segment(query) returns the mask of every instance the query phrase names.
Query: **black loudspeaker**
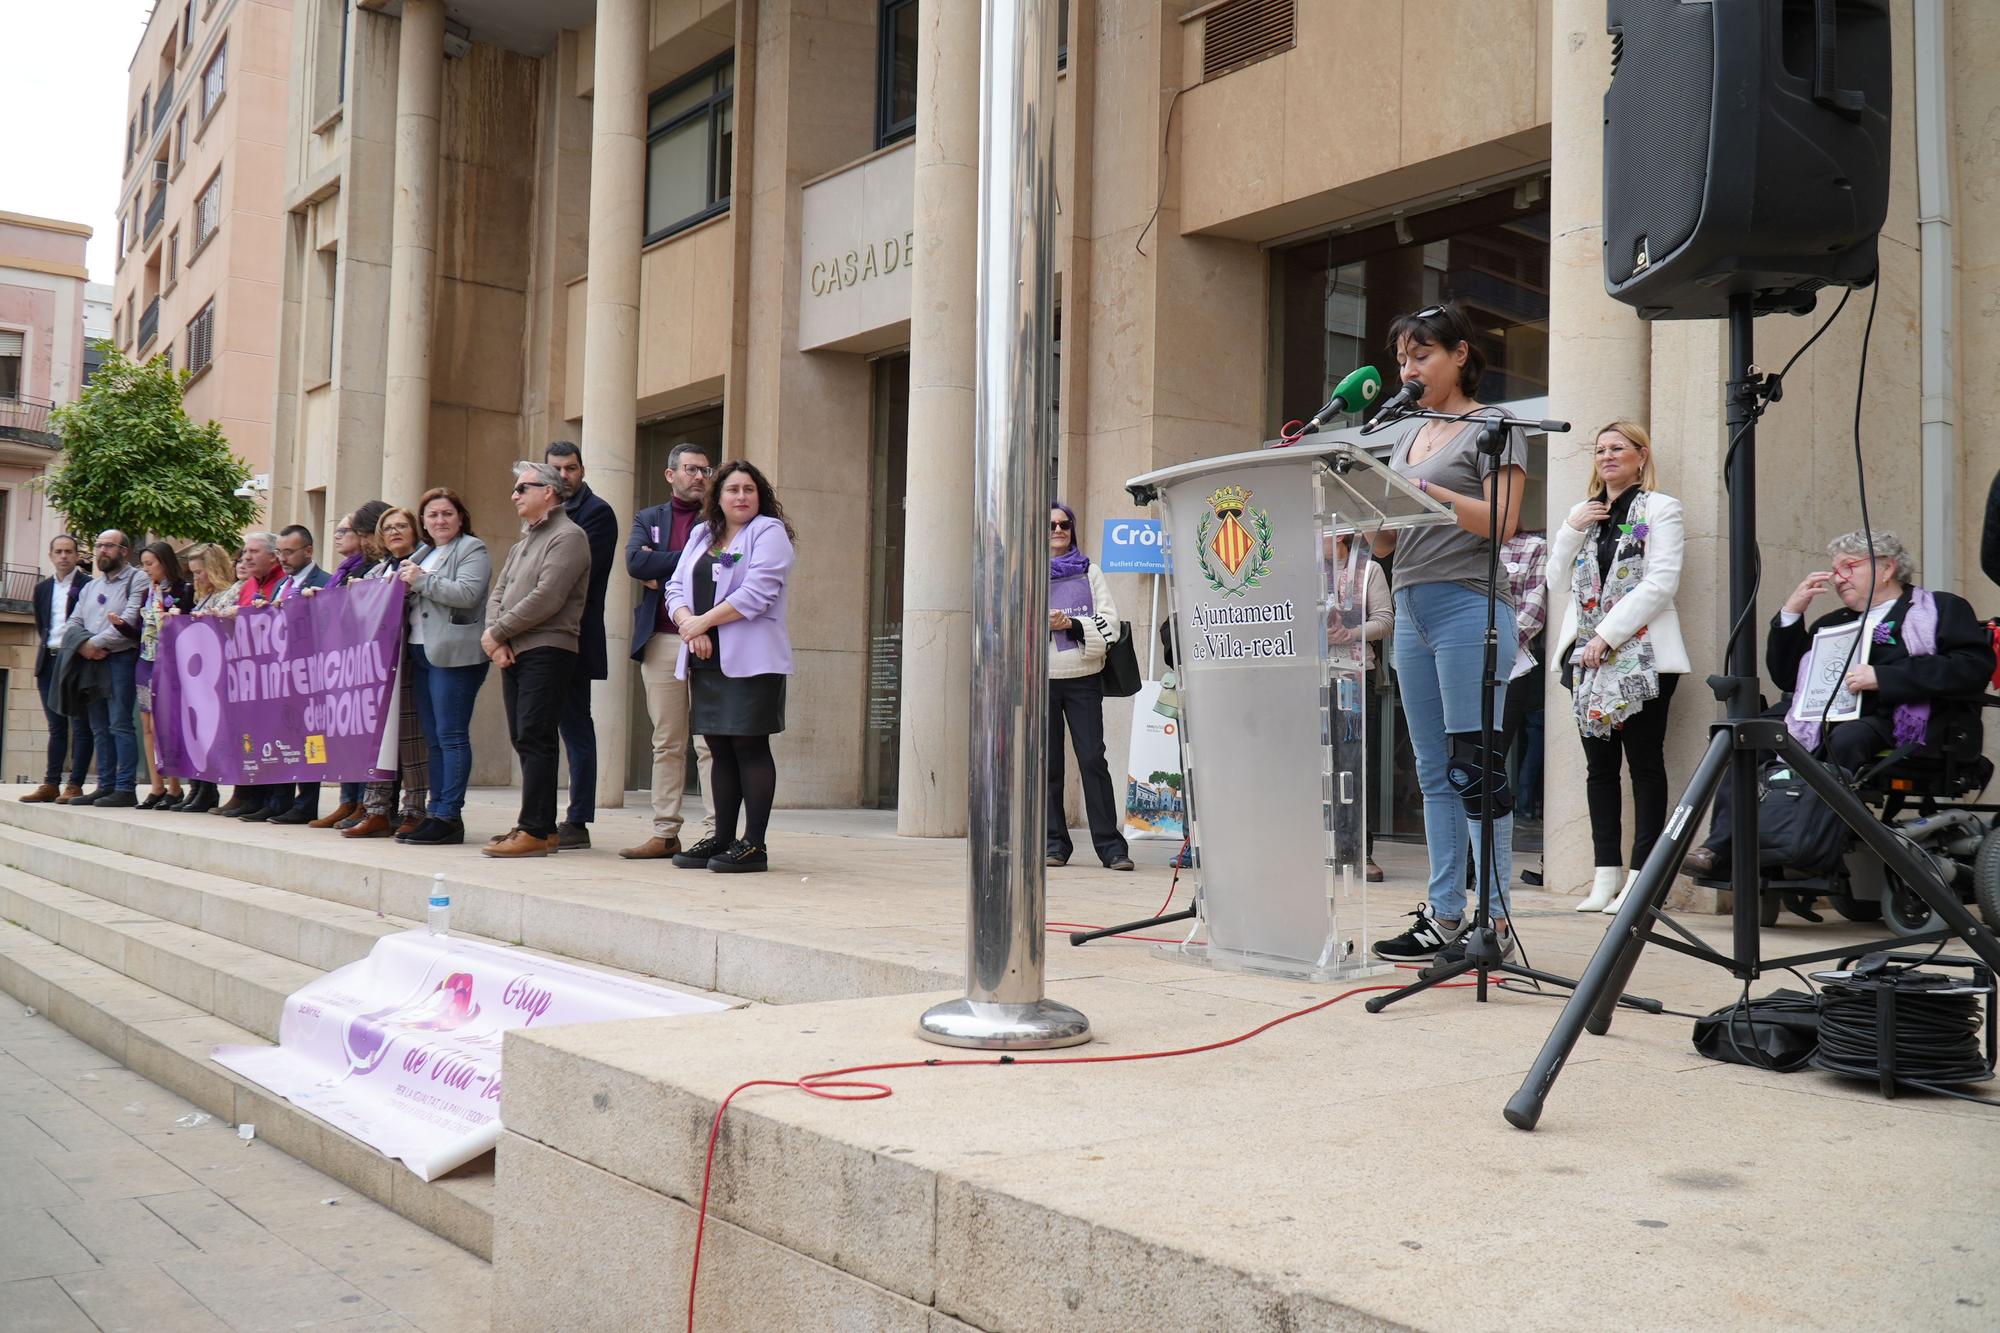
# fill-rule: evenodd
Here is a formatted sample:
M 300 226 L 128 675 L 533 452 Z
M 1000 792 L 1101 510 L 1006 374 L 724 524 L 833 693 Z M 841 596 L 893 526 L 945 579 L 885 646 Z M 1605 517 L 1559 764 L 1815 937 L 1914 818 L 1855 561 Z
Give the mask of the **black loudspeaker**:
M 1613 76 L 1604 104 L 1604 263 L 1607 292 L 1649 318 L 1721 318 L 1731 295 L 1752 294 L 1757 312 L 1812 310 L 1820 287 L 1865 285 L 1875 275 L 1877 234 L 1886 215 L 1889 188 L 1892 66 L 1888 0 L 1608 0 L 1608 25 L 1613 41 Z

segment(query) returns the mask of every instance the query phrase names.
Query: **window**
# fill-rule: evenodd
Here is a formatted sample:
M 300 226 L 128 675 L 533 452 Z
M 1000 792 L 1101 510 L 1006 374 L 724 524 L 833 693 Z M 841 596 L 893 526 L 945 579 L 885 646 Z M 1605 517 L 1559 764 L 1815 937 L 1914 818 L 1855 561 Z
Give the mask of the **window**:
M 126 236 L 127 229 L 125 216 L 121 213 L 118 218 L 118 226 L 116 254 L 121 261 L 127 251 Z
M 226 38 L 218 45 L 215 53 L 204 70 L 202 78 L 201 97 L 201 115 L 204 123 L 222 99 L 225 89 L 227 43 Z
M 195 211 L 195 240 L 193 253 L 199 254 L 219 228 L 221 209 L 221 174 L 219 169 L 203 188 L 197 200 Z
M 172 145 L 172 171 L 176 175 L 185 161 L 187 134 L 187 112 L 184 107 L 176 119 Z
M 729 207 L 733 134 L 733 54 L 654 95 L 649 104 L 645 227 L 648 244 Z
M 24 354 L 24 337 L 20 331 L 0 329 L 0 399 L 18 399 L 20 395 Z
M 152 126 L 151 107 L 151 92 L 150 87 L 142 96 L 136 124 L 140 142 L 150 140 L 151 136 L 149 132 Z
M 177 226 L 168 236 L 165 252 L 165 287 L 170 290 L 177 282 L 179 243 L 179 230 Z
M 882 0 L 878 42 L 878 79 L 877 140 L 878 148 L 911 136 L 916 123 L 919 0 Z
M 137 120 L 128 120 L 128 128 L 125 155 L 125 163 L 128 170 L 136 149 Z
M 207 368 L 213 358 L 214 300 L 210 299 L 187 325 L 186 369 L 192 374 L 198 375 Z
M 1325 401 L 1332 386 L 1354 366 L 1372 363 L 1393 381 L 1393 351 L 1387 345 L 1388 324 L 1399 314 L 1441 300 L 1454 300 L 1467 311 L 1489 365 L 1478 398 L 1490 403 L 1538 397 L 1547 393 L 1549 218 L 1545 185 L 1539 194 L 1509 187 L 1469 200 L 1351 230 L 1275 252 L 1271 308 L 1275 422 L 1300 413 L 1280 410 L 1311 397 L 1313 406 Z
M 192 37 L 195 19 L 195 9 L 194 0 L 186 0 L 181 21 L 181 47 L 183 56 L 193 48 Z

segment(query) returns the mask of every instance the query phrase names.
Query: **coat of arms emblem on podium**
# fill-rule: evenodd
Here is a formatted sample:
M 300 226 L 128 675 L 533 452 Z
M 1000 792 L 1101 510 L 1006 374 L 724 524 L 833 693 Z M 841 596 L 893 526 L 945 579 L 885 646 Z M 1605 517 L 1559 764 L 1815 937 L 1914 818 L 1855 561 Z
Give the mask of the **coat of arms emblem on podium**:
M 1247 504 L 1255 492 L 1237 485 L 1221 487 L 1206 498 L 1211 512 L 1203 515 L 1198 526 L 1196 546 L 1199 566 L 1208 585 L 1225 596 L 1241 598 L 1260 584 L 1273 553 L 1273 527 L 1266 510 L 1251 510 Z

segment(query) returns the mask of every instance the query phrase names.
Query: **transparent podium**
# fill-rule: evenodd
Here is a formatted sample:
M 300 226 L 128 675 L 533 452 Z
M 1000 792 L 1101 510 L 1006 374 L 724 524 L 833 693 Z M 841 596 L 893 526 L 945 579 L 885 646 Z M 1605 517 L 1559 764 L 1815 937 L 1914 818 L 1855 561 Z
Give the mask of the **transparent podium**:
M 1321 434 L 1292 445 L 1206 460 L 1149 473 L 1126 483 L 1136 503 L 1158 507 L 1170 556 L 1169 613 L 1176 630 L 1189 825 L 1198 855 L 1194 874 L 1208 941 L 1164 949 L 1224 968 L 1325 980 L 1381 970 L 1368 953 L 1366 913 L 1367 746 L 1367 562 L 1377 532 L 1452 521 L 1450 512 L 1402 480 L 1360 446 Z

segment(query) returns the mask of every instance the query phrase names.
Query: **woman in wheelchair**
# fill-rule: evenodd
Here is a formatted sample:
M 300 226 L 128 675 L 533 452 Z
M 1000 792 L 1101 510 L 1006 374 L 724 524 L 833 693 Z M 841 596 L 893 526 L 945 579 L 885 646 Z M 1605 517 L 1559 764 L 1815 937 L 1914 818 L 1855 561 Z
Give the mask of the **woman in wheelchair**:
M 1828 543 L 1832 569 L 1807 574 L 1770 624 L 1765 665 L 1775 682 L 1797 683 L 1816 633 L 1825 628 L 1853 622 L 1866 612 L 1868 631 L 1867 661 L 1851 664 L 1844 679 L 1848 690 L 1861 696 L 1860 717 L 1822 727 L 1817 719 L 1786 719 L 1794 738 L 1852 773 L 1868 767 L 1878 754 L 1901 746 L 1933 744 L 1941 737 L 1947 712 L 1970 703 L 1975 708 L 1994 672 L 1995 660 L 1990 633 L 1963 597 L 1915 585 L 1913 556 L 1892 532 L 1873 534 L 1872 580 L 1869 536 L 1854 531 Z M 1708 841 L 1685 854 L 1682 873 L 1706 879 L 1729 865 L 1731 837 L 1731 790 L 1726 776 L 1716 794 Z M 1831 587 L 1844 606 L 1807 625 L 1804 618 L 1814 600 Z M 1772 716 L 1785 715 L 1791 690 Z

